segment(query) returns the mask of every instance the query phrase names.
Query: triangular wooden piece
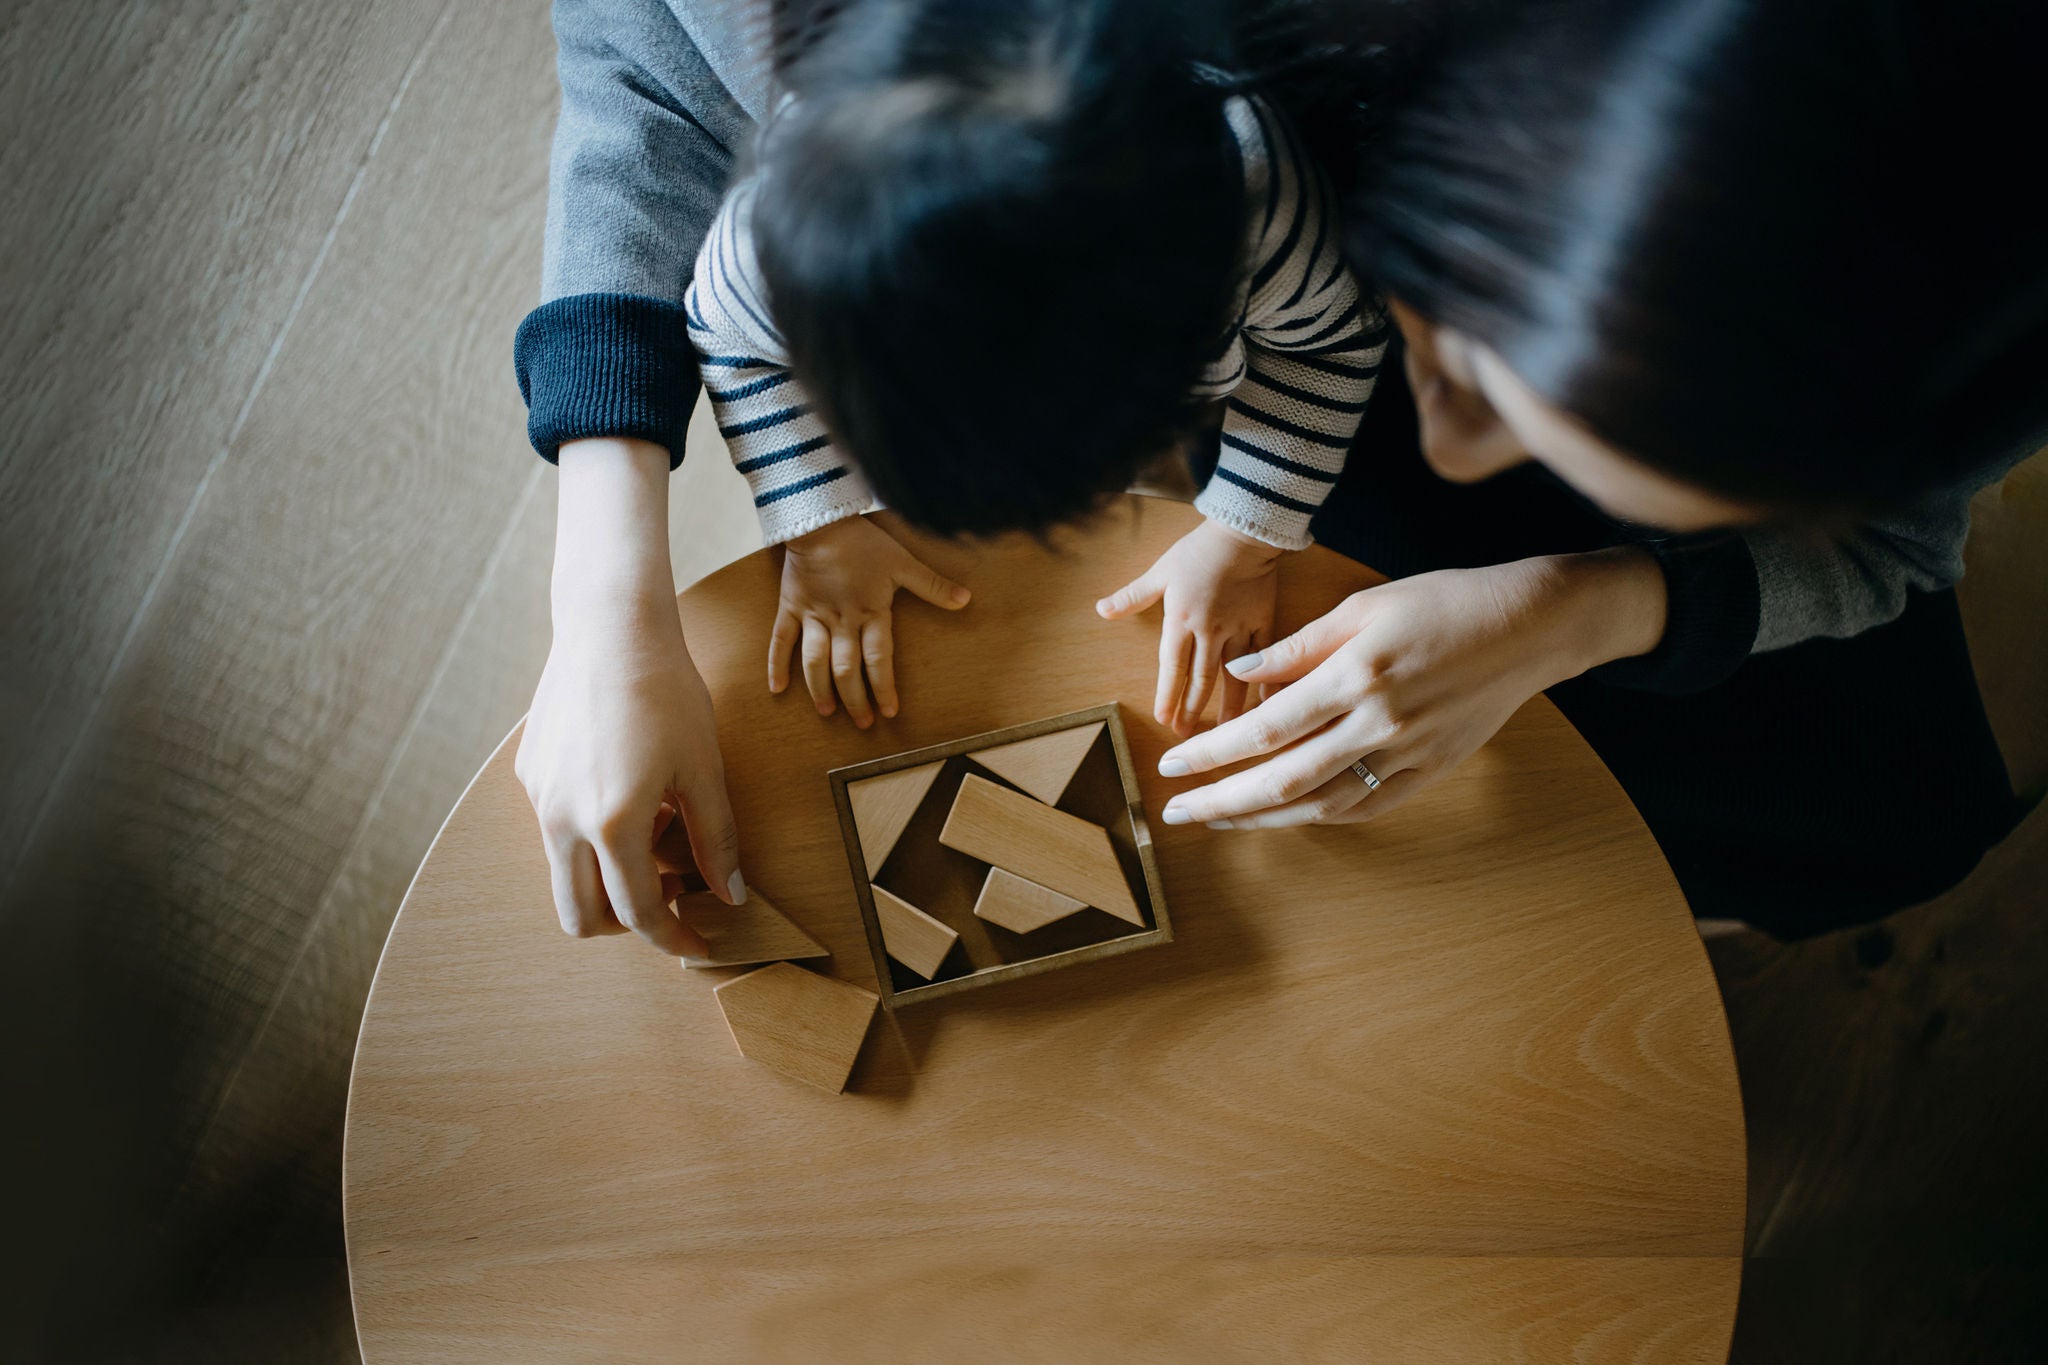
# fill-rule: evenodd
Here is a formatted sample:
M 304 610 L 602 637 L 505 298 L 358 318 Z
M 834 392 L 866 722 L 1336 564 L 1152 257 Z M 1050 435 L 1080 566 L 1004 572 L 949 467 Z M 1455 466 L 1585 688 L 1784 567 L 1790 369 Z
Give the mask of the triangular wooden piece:
M 965 777 L 939 838 L 943 845 L 1143 927 L 1147 921 L 1134 899 L 1108 830 L 971 773 Z
M 1028 933 L 1088 908 L 1082 901 L 1069 897 L 997 867 L 992 866 L 972 912 L 978 917 L 1018 934 Z
M 943 760 L 848 783 L 848 795 L 868 877 L 876 875 L 939 774 Z
M 768 901 L 757 889 L 750 888 L 747 902 L 733 907 L 706 893 L 679 897 L 675 903 L 682 919 L 706 939 L 711 951 L 708 957 L 684 957 L 683 964 L 690 968 L 720 967 L 830 956 L 827 950 Z
M 998 746 L 970 754 L 971 759 L 1049 805 L 1056 804 L 1083 760 L 1105 728 L 1106 721 Z
M 871 886 L 874 907 L 888 956 L 928 981 L 935 976 L 958 939 L 958 934 L 949 926 L 880 886 Z
M 783 962 L 723 983 L 713 990 L 740 1054 L 796 1079 L 834 1093 L 842 1092 L 880 999 L 864 989 Z

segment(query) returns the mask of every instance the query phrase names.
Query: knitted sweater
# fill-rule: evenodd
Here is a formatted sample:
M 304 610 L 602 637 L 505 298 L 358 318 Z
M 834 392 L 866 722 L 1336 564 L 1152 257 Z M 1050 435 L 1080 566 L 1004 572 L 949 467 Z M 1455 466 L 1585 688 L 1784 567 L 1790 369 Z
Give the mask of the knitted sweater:
M 679 462 L 698 389 L 697 360 L 682 306 L 699 252 L 734 174 L 736 155 L 769 111 L 763 6 L 683 0 L 553 0 L 563 105 L 554 143 L 540 304 L 520 326 L 514 356 L 532 444 L 547 459 L 565 442 L 588 436 L 634 436 L 662 446 Z M 1824 636 L 1851 636 L 1897 617 L 1911 591 L 1945 588 L 1960 579 L 1971 493 L 2001 478 L 2023 449 L 1898 514 L 1822 535 L 1800 537 L 1769 530 L 1643 542 L 1663 567 L 1669 595 L 1669 626 L 1654 654 L 1609 665 L 1594 675 L 1612 685 L 1662 692 L 1698 691 L 1730 676 L 1750 654 Z
M 1197 507 L 1210 518 L 1274 546 L 1296 550 L 1310 543 L 1309 522 L 1340 474 L 1386 349 L 1387 321 L 1376 303 L 1364 298 L 1341 256 L 1332 194 L 1277 112 L 1260 99 L 1232 98 L 1225 111 L 1245 179 L 1245 247 L 1234 282 L 1234 318 L 1193 390 L 1201 398 L 1229 398 L 1223 421 L 1221 460 Z M 788 366 L 790 360 L 759 270 L 749 225 L 759 179 L 750 175 L 729 193 L 698 255 L 684 304 L 688 330 L 699 352 L 704 384 L 737 469 L 749 479 L 767 542 L 782 542 L 875 505 L 865 480 L 841 452 Z

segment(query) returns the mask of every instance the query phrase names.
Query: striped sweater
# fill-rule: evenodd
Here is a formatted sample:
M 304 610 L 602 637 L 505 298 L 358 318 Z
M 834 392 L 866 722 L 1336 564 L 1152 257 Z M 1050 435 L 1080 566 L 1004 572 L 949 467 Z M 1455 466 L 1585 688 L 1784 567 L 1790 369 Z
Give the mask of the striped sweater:
M 1257 97 L 1231 99 L 1225 111 L 1245 176 L 1246 242 L 1235 286 L 1235 322 L 1221 338 L 1193 393 L 1205 399 L 1227 399 L 1216 473 L 1195 504 L 1209 518 L 1276 547 L 1296 550 L 1310 543 L 1309 522 L 1338 478 L 1371 392 L 1389 335 L 1383 309 L 1364 294 L 1340 255 L 1334 194 L 1277 111 Z M 688 329 L 699 353 L 705 390 L 737 468 L 748 479 L 767 543 L 783 542 L 877 505 L 863 477 L 842 453 L 789 369 L 789 357 L 761 280 L 750 227 L 756 182 L 751 176 L 731 188 L 703 244 L 684 303 Z

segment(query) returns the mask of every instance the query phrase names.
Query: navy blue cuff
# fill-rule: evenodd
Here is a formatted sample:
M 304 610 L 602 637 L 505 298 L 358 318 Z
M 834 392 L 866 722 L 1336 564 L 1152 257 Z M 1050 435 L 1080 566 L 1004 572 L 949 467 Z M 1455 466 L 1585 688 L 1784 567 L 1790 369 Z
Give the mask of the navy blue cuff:
M 589 436 L 631 437 L 652 442 L 668 449 L 672 470 L 682 461 L 686 431 L 700 385 L 682 304 L 624 293 L 591 293 L 555 299 L 529 313 L 517 330 L 514 356 L 520 390 L 529 407 L 528 436 L 541 457 L 554 461 L 560 444 Z
M 1726 680 L 1751 655 L 1758 630 L 1760 602 L 1757 574 L 1747 543 L 1739 533 L 1646 542 L 1643 547 L 1655 556 L 1665 576 L 1668 596 L 1667 626 L 1659 646 L 1648 654 L 1614 661 L 1590 671 L 1586 676 L 1613 686 L 1670 695 L 1699 692 Z

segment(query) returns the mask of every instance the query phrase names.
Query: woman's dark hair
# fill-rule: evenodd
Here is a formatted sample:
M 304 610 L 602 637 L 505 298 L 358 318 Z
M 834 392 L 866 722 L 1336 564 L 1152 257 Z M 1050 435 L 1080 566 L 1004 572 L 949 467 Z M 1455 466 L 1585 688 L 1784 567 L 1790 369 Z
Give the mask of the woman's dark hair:
M 1195 411 L 1187 395 L 1224 334 L 1245 223 L 1242 174 L 1222 111 L 1228 83 L 1207 74 L 1221 49 L 1219 6 L 1170 0 L 867 0 L 811 25 L 781 73 L 794 98 L 764 128 L 754 230 L 764 284 L 795 369 L 832 431 L 886 504 L 927 528 L 949 533 L 1044 527 L 1086 510 L 1186 429 Z
M 1705 488 L 1796 509 L 1896 505 L 2048 437 L 2048 232 L 2037 185 L 2048 120 L 2039 74 L 2048 41 L 2048 6 L 1947 0 L 1539 0 L 1514 6 L 1415 84 L 1370 144 L 1352 218 L 1356 253 L 1379 289 L 1488 346 L 1540 394 L 1622 451 Z

